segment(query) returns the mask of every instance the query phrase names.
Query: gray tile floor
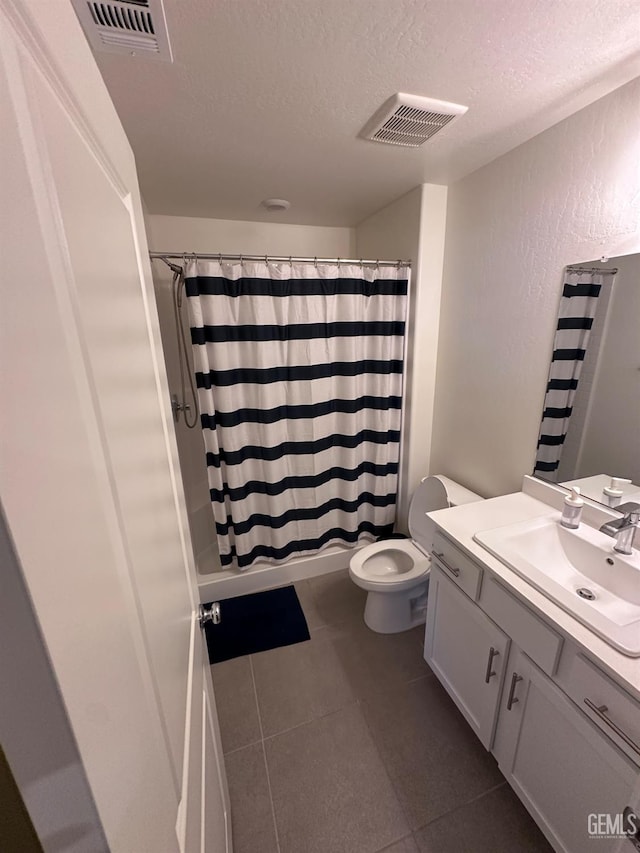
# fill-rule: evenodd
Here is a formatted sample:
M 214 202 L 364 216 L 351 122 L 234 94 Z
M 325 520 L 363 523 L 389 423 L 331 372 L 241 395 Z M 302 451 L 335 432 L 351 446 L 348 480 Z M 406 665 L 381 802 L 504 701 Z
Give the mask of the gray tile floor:
M 396 635 L 375 635 L 363 623 L 365 593 L 351 582 L 344 571 L 295 584 L 311 633 L 310 641 L 228 661 L 212 667 L 230 791 L 235 853 L 506 853 L 546 853 L 551 849 L 503 778 L 493 758 L 482 747 L 422 658 L 424 627 Z

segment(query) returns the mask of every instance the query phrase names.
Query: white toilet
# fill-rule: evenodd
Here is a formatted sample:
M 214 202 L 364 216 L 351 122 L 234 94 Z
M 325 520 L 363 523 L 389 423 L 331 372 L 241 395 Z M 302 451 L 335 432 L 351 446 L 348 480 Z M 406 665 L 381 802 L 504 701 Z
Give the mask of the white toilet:
M 414 494 L 410 504 L 408 523 L 411 539 L 390 539 L 371 544 L 359 550 L 350 560 L 349 573 L 353 582 L 368 592 L 364 615 L 365 622 L 371 630 L 381 633 L 395 633 L 407 630 L 425 621 L 431 549 L 435 524 L 425 516 L 427 512 L 481 500 L 481 497 L 444 476 L 424 477 Z

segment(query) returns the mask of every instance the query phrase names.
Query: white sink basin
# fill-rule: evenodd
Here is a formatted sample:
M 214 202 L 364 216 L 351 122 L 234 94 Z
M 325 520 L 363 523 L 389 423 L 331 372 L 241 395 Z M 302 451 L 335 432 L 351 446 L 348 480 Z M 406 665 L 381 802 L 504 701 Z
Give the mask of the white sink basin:
M 574 531 L 560 526 L 560 512 L 527 521 L 476 533 L 474 539 L 511 569 L 617 649 L 630 656 L 640 656 L 640 555 L 636 549 L 630 557 L 613 551 L 614 539 L 584 524 Z

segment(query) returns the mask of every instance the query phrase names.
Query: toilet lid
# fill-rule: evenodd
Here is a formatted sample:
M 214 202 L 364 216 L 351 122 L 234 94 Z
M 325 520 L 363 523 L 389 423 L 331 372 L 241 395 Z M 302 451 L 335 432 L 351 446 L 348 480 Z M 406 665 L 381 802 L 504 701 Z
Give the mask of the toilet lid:
M 447 508 L 449 503 L 445 486 L 437 477 L 426 477 L 418 486 L 415 491 L 410 504 L 408 520 L 409 530 L 412 538 L 430 548 L 430 541 L 435 523 L 426 517 L 426 512 Z

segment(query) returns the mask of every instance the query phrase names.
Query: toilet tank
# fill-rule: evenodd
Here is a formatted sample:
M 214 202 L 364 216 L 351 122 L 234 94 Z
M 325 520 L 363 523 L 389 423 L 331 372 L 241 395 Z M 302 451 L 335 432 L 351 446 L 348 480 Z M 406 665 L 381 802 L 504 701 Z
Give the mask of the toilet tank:
M 430 555 L 436 524 L 427 517 L 426 513 L 475 501 L 484 500 L 481 496 L 442 475 L 436 475 L 423 478 L 415 491 L 410 504 L 408 520 L 409 530 L 411 537 L 422 550 Z

